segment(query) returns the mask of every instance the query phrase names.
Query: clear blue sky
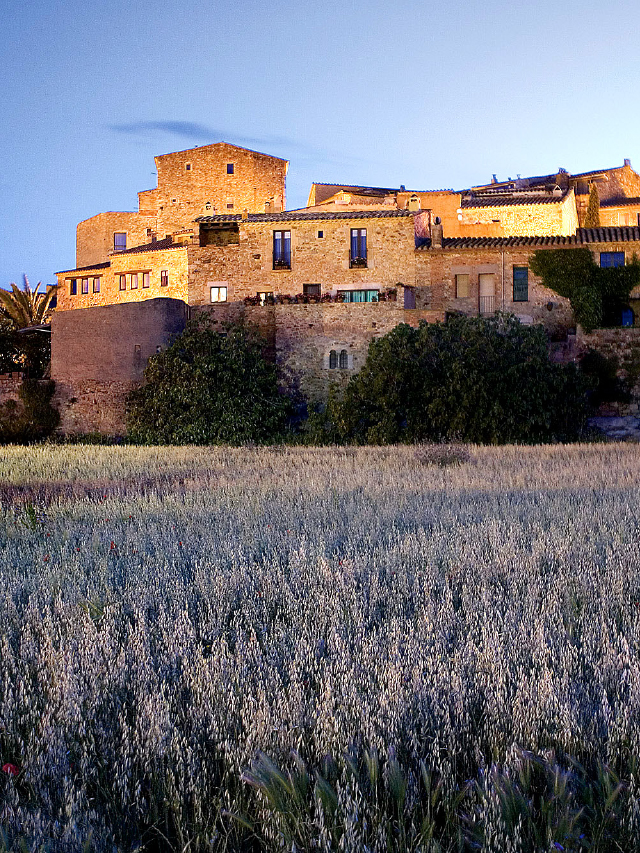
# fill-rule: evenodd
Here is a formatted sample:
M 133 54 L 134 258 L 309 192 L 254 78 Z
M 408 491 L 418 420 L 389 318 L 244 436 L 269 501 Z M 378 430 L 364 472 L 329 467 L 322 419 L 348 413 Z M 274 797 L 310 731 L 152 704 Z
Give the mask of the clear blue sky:
M 153 155 L 223 140 L 289 158 L 288 208 L 305 205 L 311 181 L 398 185 L 418 189 L 461 188 L 497 177 L 546 173 L 561 167 L 576 171 L 621 165 L 626 156 L 640 171 L 640 111 L 638 107 L 640 4 L 635 0 L 535 0 L 526 4 L 494 0 L 394 0 L 326 0 L 320 3 L 303 0 L 159 0 L 33 0 L 23 3 L 1 0 L 0 56 L 3 81 L 0 97 L 0 287 L 27 273 L 32 281 L 54 282 L 53 271 L 74 266 L 76 222 L 103 210 L 136 210 L 136 191 L 155 186 Z

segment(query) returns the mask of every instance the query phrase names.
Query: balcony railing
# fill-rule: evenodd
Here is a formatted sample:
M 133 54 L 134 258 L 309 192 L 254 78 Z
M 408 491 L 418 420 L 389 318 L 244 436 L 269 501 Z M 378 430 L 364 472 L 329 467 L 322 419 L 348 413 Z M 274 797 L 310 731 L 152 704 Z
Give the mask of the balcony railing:
M 494 313 L 495 309 L 495 296 L 479 296 L 479 311 L 480 315 L 489 315 Z

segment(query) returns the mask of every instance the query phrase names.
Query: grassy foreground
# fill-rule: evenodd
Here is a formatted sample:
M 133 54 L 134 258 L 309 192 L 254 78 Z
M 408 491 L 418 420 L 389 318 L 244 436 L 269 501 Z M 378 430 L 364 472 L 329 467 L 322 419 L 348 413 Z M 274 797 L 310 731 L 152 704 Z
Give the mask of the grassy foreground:
M 637 850 L 640 826 L 640 453 L 635 445 L 474 448 L 454 454 L 422 448 L 142 448 L 81 446 L 0 449 L 0 850 L 193 851 L 594 851 Z

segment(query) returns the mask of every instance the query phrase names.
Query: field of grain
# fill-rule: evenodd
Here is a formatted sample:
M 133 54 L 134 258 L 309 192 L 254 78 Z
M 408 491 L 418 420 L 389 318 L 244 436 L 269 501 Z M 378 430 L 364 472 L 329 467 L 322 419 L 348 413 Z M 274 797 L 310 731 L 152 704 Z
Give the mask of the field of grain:
M 97 851 L 426 851 L 633 851 L 640 833 L 640 454 L 634 445 L 441 449 L 418 448 L 210 448 L 48 447 L 0 448 L 0 850 Z

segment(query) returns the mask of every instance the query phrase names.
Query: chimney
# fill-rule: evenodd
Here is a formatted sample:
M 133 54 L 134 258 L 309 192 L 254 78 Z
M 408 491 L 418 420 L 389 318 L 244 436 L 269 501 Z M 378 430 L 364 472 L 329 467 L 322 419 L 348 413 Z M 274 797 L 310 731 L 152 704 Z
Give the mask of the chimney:
M 493 173 L 491 183 L 493 184 L 497 184 L 498 182 L 497 176 L 496 173 Z
M 624 161 L 624 166 L 627 167 L 631 168 L 631 162 L 629 158 L 625 158 Z
M 273 211 L 277 213 L 281 212 L 282 210 L 282 206 L 281 201 L 278 197 L 277 199 L 274 199 L 273 206 Z
M 421 209 L 421 202 L 419 197 L 415 193 L 408 199 L 407 208 L 409 211 L 416 212 Z
M 431 248 L 441 249 L 443 240 L 443 228 L 440 217 L 436 216 L 431 228 Z
M 272 202 L 268 201 L 266 202 L 265 203 L 265 213 L 270 213 L 271 211 L 271 203 Z
M 248 220 L 248 210 L 245 208 L 243 208 L 241 216 L 242 216 L 242 220 Z

